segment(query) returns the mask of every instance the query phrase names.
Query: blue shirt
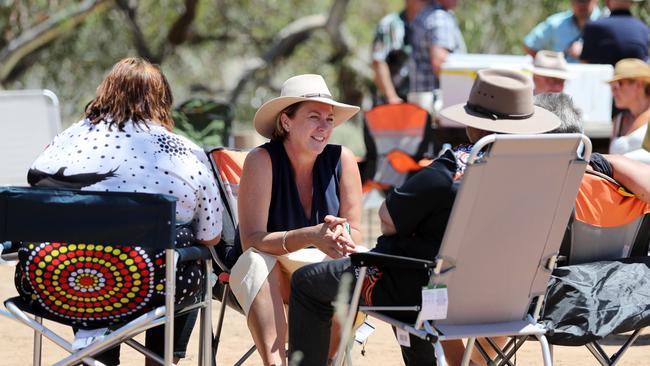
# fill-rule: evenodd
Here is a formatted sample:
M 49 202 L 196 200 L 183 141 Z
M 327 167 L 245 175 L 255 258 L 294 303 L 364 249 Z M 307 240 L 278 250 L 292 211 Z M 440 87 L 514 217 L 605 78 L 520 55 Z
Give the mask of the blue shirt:
M 524 39 L 524 43 L 527 47 L 536 51 L 545 50 L 549 50 L 559 52 L 563 52 L 574 42 L 581 39 L 582 33 L 575 21 L 573 11 L 569 10 L 563 12 L 557 13 L 550 16 L 544 21 L 538 24 Z M 601 17 L 601 11 L 595 7 L 590 16 L 590 20 L 595 20 Z M 579 61 L 578 60 L 566 54 L 567 61 L 575 63 Z

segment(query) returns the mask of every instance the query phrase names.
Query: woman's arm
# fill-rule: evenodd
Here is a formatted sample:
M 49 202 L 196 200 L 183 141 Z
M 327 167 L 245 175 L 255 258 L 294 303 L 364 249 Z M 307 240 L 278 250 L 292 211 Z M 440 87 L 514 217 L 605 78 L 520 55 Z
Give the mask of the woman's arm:
M 280 255 L 282 250 L 281 245 L 283 232 L 267 233 L 268 213 L 271 199 L 272 187 L 272 165 L 270 157 L 267 151 L 261 148 L 256 148 L 248 153 L 243 167 L 238 196 L 238 214 L 241 244 L 244 251 L 252 247 L 262 251 Z
M 650 203 L 650 165 L 639 162 L 620 155 L 604 155 L 605 159 L 609 162 L 612 167 L 613 173 L 613 178 L 632 192 L 640 199 Z
M 360 243 L 362 239 L 361 228 L 362 196 L 361 179 L 356 160 L 353 153 L 345 147 L 342 147 L 341 156 L 341 167 L 342 169 L 340 183 L 340 216 L 346 219 L 350 226 L 351 231 L 350 233 L 352 240 L 356 243 Z
M 207 240 L 195 240 L 197 243 L 209 246 L 213 246 L 218 244 L 220 242 L 221 236 L 220 234 L 215 237 L 215 238 Z

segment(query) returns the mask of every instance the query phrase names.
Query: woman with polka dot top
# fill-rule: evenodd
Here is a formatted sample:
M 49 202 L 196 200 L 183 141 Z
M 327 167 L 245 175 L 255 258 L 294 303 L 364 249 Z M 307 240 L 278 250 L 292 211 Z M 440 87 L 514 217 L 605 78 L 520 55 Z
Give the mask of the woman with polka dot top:
M 59 134 L 33 164 L 28 173 L 28 182 L 34 186 L 46 186 L 98 191 L 142 192 L 167 194 L 177 197 L 176 214 L 177 223 L 190 228 L 195 241 L 207 245 L 214 245 L 219 242 L 222 225 L 220 196 L 204 152 L 200 147 L 183 137 L 172 133 L 171 109 L 173 101 L 170 87 L 159 67 L 139 58 L 127 58 L 118 62 L 98 87 L 95 98 L 85 107 L 85 118 Z M 174 362 L 183 357 L 196 317 L 196 311 L 177 318 L 175 326 L 174 349 Z M 163 328 L 160 326 L 147 331 L 146 346 L 163 356 Z M 98 359 L 107 364 L 119 364 L 119 347 L 102 354 Z M 187 278 L 179 282 L 179 287 L 190 278 L 198 280 L 201 276 L 191 271 L 176 274 Z M 188 235 L 179 235 L 176 240 L 183 239 Z

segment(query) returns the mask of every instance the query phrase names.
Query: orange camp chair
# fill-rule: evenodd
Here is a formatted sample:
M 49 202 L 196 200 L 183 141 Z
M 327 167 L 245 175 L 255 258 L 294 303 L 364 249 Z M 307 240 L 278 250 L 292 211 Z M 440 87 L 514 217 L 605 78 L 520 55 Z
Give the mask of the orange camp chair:
M 421 169 L 418 162 L 427 152 L 433 140 L 433 131 L 431 127 L 431 117 L 427 111 L 413 104 L 407 103 L 400 104 L 389 104 L 377 106 L 365 113 L 364 138 L 367 150 L 365 166 L 362 173 L 364 180 L 364 193 L 375 188 L 382 190 L 401 185 L 409 173 Z
M 650 240 L 650 219 L 647 215 L 650 211 L 650 204 L 638 199 L 632 194 L 628 193 L 620 184 L 607 176 L 589 171 L 583 178 L 580 189 L 576 198 L 575 211 L 575 218 L 570 229 L 570 245 L 566 245 L 566 239 L 563 247 L 562 254 L 567 256 L 569 264 L 577 264 L 605 260 L 610 260 L 635 256 L 646 256 L 648 252 L 648 244 Z
M 221 147 L 209 151 L 208 155 L 219 189 L 224 206 L 223 219 L 223 225 L 221 241 L 212 252 L 214 261 L 216 265 L 215 270 L 220 271 L 218 281 L 213 290 L 214 295 L 222 302 L 213 341 L 213 352 L 216 359 L 226 308 L 229 306 L 243 313 L 229 286 L 229 275 L 230 269 L 224 260 L 229 250 L 234 245 L 238 218 L 237 201 L 240 178 L 247 151 L 232 150 Z M 234 365 L 241 365 L 256 351 L 254 344 Z

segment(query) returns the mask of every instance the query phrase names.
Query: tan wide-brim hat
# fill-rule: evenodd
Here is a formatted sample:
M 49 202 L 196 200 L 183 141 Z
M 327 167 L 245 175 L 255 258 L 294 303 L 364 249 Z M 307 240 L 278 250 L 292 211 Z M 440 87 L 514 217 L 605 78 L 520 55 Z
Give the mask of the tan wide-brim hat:
M 299 102 L 310 101 L 323 103 L 333 106 L 334 122 L 335 127 L 346 121 L 356 114 L 361 109 L 358 107 L 338 102 L 333 99 L 329 90 L 322 76 L 315 74 L 305 74 L 292 77 L 285 81 L 281 90 L 281 96 L 270 100 L 265 103 L 257 110 L 253 121 L 255 128 L 260 135 L 270 139 L 276 125 L 279 113 L 289 106 Z
M 650 83 L 650 65 L 643 61 L 639 59 L 631 58 L 627 58 L 619 61 L 615 64 L 614 73 L 614 77 L 606 82 L 610 83 L 618 80 L 627 79 L 633 79 L 642 80 Z
M 533 104 L 533 84 L 530 78 L 516 71 L 496 69 L 484 69 L 478 71 L 467 102 L 448 107 L 440 111 L 443 117 L 470 127 L 492 132 L 516 134 L 531 134 L 548 132 L 560 126 L 560 120 L 556 115 L 549 111 Z
M 568 69 L 566 60 L 563 53 L 545 50 L 537 51 L 533 64 L 532 73 L 540 76 L 556 78 L 564 80 L 567 80 L 571 78 Z

